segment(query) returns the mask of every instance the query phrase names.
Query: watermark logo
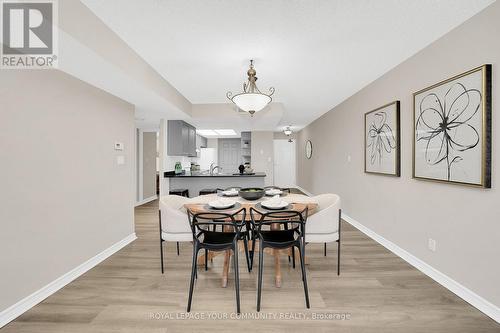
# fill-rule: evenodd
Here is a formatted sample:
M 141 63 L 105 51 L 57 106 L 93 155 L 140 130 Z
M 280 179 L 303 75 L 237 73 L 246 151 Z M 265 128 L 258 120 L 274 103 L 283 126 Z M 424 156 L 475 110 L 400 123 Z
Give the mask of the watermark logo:
M 0 16 L 2 21 L 1 26 L 1 68 L 28 69 L 40 69 L 57 67 L 57 53 L 58 49 L 57 22 L 58 15 L 57 6 L 57 0 L 33 1 L 11 0 L 1 0 L 1 11 Z

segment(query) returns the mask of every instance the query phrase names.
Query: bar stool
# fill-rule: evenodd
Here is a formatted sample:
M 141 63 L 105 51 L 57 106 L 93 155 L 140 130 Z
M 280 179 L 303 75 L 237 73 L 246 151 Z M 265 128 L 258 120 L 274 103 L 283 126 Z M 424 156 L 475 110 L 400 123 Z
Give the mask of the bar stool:
M 177 195 L 187 197 L 189 197 L 189 193 L 188 189 L 173 189 L 169 191 L 170 196 L 171 195 Z
M 218 189 L 203 189 L 199 191 L 199 195 L 215 194 L 216 193 L 219 191 L 223 191 L 222 190 L 217 188 Z

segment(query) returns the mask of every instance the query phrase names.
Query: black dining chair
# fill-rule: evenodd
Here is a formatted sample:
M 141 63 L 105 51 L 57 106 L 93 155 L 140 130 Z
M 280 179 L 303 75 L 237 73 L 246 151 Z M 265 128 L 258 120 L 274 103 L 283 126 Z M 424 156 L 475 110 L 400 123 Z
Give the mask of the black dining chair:
M 293 248 L 297 247 L 299 253 L 305 298 L 307 308 L 310 308 L 306 274 L 304 262 L 305 254 L 305 223 L 307 219 L 308 208 L 301 212 L 288 210 L 284 211 L 280 211 L 262 212 L 254 208 L 250 208 L 250 213 L 252 229 L 255 235 L 253 238 L 259 241 L 259 266 L 258 279 L 257 302 L 257 311 L 260 311 L 261 303 L 264 251 L 265 248 L 279 249 Z M 255 240 L 252 243 L 251 267 L 253 264 L 253 255 L 255 248 Z
M 246 209 L 243 208 L 231 214 L 219 212 L 209 212 L 195 213 L 188 211 L 189 220 L 193 235 L 193 249 L 192 268 L 190 285 L 187 312 L 190 312 L 195 279 L 197 276 L 197 262 L 198 252 L 203 249 L 206 251 L 221 251 L 232 250 L 234 255 L 233 257 L 235 277 L 235 284 L 237 308 L 237 313 L 240 313 L 239 275 L 238 262 L 238 242 L 241 238 L 242 229 L 245 224 L 246 216 Z M 244 240 L 247 258 L 249 260 L 246 240 Z M 214 226 L 221 226 L 221 231 L 211 228 Z

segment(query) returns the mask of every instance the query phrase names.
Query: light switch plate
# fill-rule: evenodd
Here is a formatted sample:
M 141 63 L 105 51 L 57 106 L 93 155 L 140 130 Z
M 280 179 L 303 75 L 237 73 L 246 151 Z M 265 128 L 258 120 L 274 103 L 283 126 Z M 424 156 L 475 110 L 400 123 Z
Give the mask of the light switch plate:
M 431 238 L 429 238 L 428 241 L 428 249 L 433 252 L 437 251 L 436 250 L 436 240 L 435 240 Z
M 121 155 L 119 155 L 116 157 L 116 161 L 117 165 L 124 165 L 125 163 L 125 156 Z

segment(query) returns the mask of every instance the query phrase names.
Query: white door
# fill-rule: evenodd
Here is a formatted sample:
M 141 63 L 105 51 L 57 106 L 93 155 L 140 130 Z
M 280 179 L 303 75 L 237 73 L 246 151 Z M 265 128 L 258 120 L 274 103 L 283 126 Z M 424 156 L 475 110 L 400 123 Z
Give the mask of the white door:
M 274 166 L 273 164 L 274 172 L 274 185 L 281 187 L 292 187 L 296 186 L 296 150 L 295 141 L 289 142 L 285 139 L 280 139 L 278 140 L 274 140 Z
M 238 139 L 219 139 L 219 145 L 218 143 L 219 153 L 218 165 L 222 168 L 222 173 L 237 173 L 239 172 L 238 168 L 241 163 L 241 139 L 237 138 Z

